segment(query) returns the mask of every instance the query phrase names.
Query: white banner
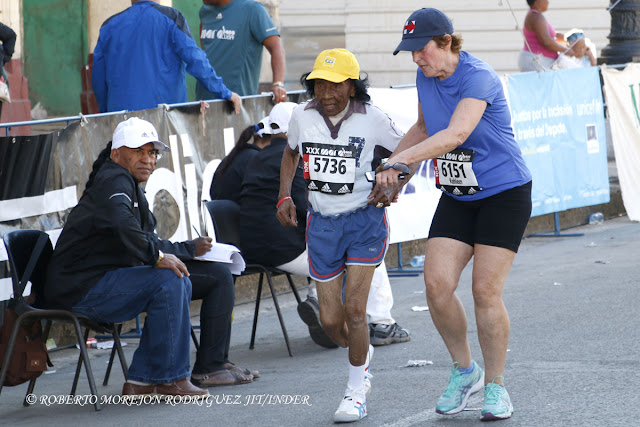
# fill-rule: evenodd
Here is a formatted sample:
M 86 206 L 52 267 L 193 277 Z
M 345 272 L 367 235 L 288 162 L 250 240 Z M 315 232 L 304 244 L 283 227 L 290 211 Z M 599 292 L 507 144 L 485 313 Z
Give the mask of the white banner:
M 609 112 L 611 132 L 623 202 L 630 220 L 640 221 L 640 64 L 629 64 L 623 71 L 602 66 L 601 71 L 603 77 L 606 102 Z

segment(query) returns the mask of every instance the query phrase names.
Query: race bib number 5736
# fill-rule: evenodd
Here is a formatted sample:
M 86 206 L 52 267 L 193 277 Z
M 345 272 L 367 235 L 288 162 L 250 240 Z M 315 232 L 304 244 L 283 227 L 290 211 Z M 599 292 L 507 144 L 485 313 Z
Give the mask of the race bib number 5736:
M 303 167 L 304 175 L 307 187 L 310 191 L 319 191 L 324 193 L 338 195 L 352 193 L 355 179 L 357 151 L 356 146 L 347 146 L 328 144 L 306 142 L 302 144 Z

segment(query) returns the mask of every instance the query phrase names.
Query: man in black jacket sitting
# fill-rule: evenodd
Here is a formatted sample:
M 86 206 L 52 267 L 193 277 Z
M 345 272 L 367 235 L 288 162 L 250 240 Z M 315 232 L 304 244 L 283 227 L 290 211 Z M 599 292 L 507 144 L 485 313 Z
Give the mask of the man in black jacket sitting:
M 143 312 L 147 313 L 139 346 L 133 357 L 122 395 L 137 396 L 152 394 L 201 397 L 209 395 L 207 391 L 194 386 L 192 382 L 202 387 L 252 382 L 253 374 L 232 364 L 228 359 L 231 318 L 234 301 L 234 284 L 229 270 L 222 264 L 194 261 L 194 257 L 206 253 L 212 246 L 208 237 L 177 243 L 159 239 L 155 232 L 156 222 L 140 184 L 148 180 L 162 152 L 169 148 L 158 140 L 157 132 L 151 123 L 137 118 L 132 118 L 117 125 L 113 138 L 96 161 L 79 203 L 70 213 L 58 241 L 48 269 L 45 299 L 48 308 L 61 308 L 84 314 L 100 322 L 119 322 L 131 319 Z M 191 299 L 203 299 L 201 314 L 201 342 L 190 380 L 190 303 Z

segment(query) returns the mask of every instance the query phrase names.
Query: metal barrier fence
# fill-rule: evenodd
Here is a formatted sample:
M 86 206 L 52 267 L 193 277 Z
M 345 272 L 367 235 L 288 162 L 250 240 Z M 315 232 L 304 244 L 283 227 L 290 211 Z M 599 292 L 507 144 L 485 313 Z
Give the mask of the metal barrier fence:
M 10 131 L 12 127 L 29 126 L 65 122 L 67 126 L 72 122 L 86 119 L 130 113 L 132 111 L 126 110 L 121 110 L 112 112 L 83 115 L 62 117 L 47 119 L 35 120 L 6 123 L 0 123 L 0 128 L 5 128 L 5 136 L 9 136 Z M 228 102 L 225 100 L 218 99 L 214 100 L 195 101 L 170 104 L 159 104 L 158 107 L 163 106 L 170 109 L 179 107 L 200 105 L 201 102 L 211 103 L 220 102 Z M 242 99 L 261 98 L 267 98 L 273 96 L 270 94 L 258 94 L 260 95 L 243 96 Z M 289 91 L 287 95 L 296 95 L 305 93 L 305 90 Z

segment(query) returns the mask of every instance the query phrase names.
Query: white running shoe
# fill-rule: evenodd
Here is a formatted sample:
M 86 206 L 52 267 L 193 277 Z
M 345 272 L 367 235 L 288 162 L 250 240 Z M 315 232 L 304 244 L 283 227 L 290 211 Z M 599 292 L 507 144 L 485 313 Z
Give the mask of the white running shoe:
M 343 399 L 334 415 L 334 422 L 339 423 L 343 423 L 359 421 L 367 415 L 366 404 L 366 396 L 365 387 L 358 390 L 353 390 L 349 388 L 346 389 Z

